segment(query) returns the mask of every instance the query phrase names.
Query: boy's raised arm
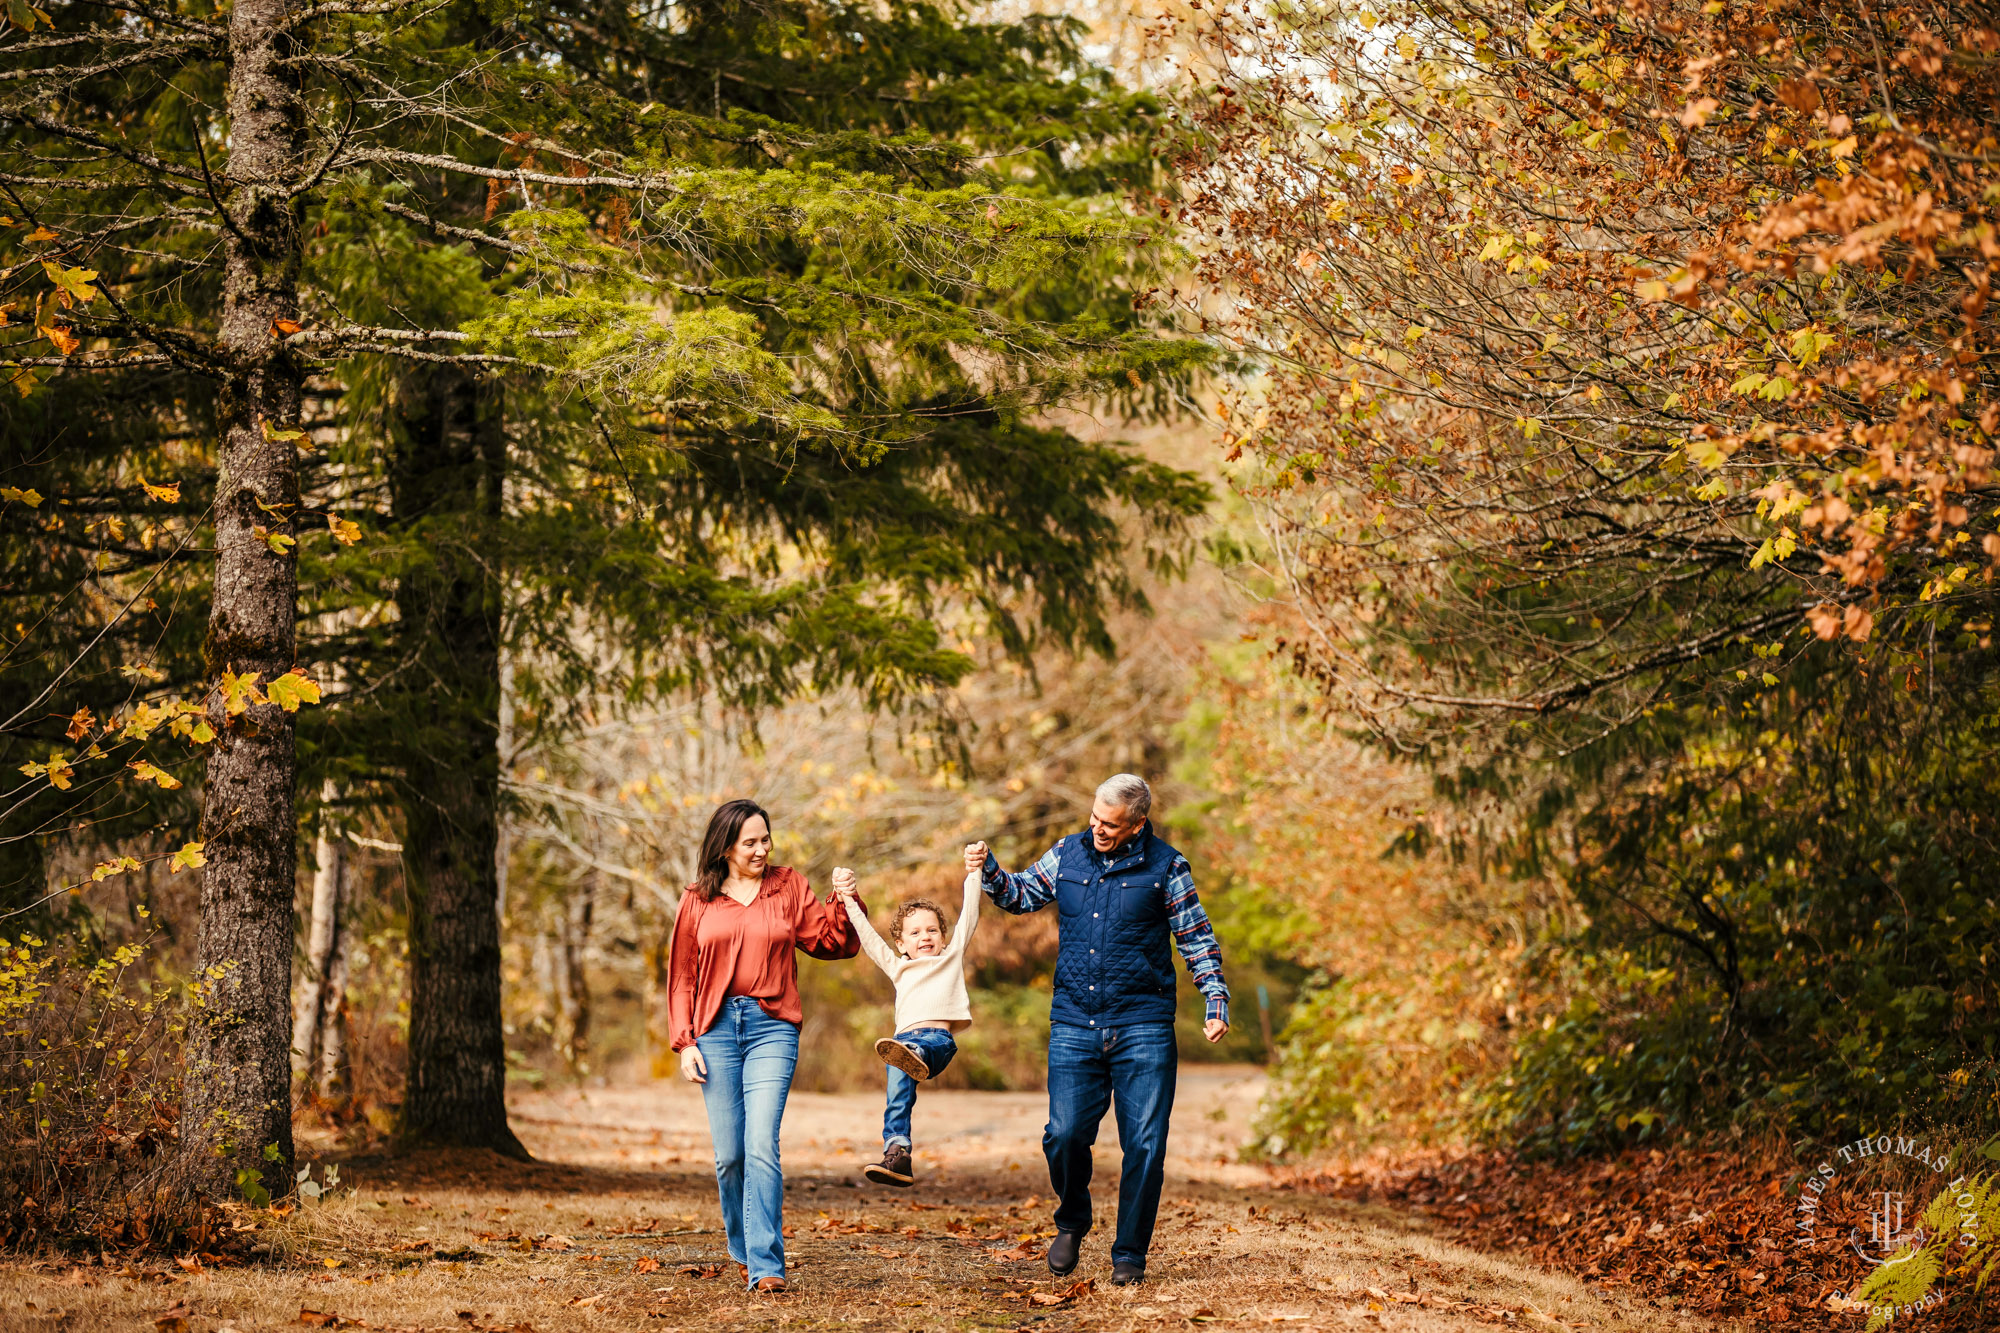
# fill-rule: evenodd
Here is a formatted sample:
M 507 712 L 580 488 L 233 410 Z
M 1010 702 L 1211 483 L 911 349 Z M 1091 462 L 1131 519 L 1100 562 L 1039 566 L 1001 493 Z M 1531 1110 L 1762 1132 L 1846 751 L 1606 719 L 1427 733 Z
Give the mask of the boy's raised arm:
M 980 902 L 983 896 L 982 874 L 975 870 L 967 873 L 964 883 L 964 896 L 960 914 L 949 949 L 952 952 L 962 952 L 967 946 L 976 926 Z
M 859 901 L 855 876 L 851 870 L 843 867 L 835 869 L 833 881 L 834 891 L 842 903 L 862 949 L 876 965 L 893 979 L 898 957 L 873 927 Z

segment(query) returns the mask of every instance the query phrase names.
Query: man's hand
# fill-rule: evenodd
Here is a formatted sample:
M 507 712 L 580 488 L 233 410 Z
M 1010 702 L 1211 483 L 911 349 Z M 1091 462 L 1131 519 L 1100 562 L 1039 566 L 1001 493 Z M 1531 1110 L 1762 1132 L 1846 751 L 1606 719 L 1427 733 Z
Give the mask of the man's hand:
M 1229 1025 L 1224 1019 L 1213 1018 L 1206 1021 L 1203 1031 L 1206 1040 L 1212 1043 L 1218 1042 L 1229 1030 Z
M 700 1084 L 705 1083 L 706 1068 L 704 1059 L 696 1046 L 691 1044 L 683 1049 L 680 1055 L 680 1066 L 683 1077 L 691 1083 Z
M 846 901 L 858 901 L 857 877 L 851 869 L 844 867 L 836 867 L 833 872 L 832 887 L 834 894 L 839 898 Z
M 964 848 L 964 869 L 969 874 L 982 873 L 990 852 L 984 841 L 967 844 Z

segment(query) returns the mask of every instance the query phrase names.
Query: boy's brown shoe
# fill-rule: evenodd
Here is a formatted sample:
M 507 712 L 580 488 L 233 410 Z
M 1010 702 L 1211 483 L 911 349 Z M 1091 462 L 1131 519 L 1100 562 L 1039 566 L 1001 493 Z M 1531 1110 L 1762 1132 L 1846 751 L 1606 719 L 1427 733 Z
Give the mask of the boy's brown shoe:
M 882 1160 L 878 1163 L 872 1163 L 864 1168 L 864 1176 L 876 1183 L 908 1188 L 913 1182 L 914 1176 L 910 1148 L 896 1143 L 885 1148 Z
M 930 1072 L 921 1054 L 913 1047 L 893 1038 L 881 1038 L 875 1045 L 875 1053 L 886 1063 L 900 1070 L 919 1082 L 930 1079 Z

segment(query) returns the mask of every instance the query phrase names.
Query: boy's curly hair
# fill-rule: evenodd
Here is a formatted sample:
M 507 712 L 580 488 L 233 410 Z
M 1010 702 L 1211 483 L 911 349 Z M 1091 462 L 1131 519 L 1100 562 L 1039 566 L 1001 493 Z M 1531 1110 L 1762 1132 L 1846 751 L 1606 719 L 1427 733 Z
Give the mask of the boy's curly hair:
M 890 937 L 891 941 L 900 945 L 903 927 L 906 918 L 915 913 L 925 911 L 935 914 L 941 933 L 949 936 L 950 922 L 944 907 L 935 901 L 924 898 L 917 898 L 906 902 L 899 907 L 892 919 Z

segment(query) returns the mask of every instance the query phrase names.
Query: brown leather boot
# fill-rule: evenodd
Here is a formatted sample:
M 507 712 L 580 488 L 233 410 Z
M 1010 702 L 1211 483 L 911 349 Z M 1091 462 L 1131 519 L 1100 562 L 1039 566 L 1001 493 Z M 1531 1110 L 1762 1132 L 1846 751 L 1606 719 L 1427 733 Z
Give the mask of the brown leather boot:
M 759 1294 L 781 1294 L 788 1291 L 788 1284 L 783 1277 L 769 1276 L 759 1280 L 754 1287 L 754 1291 Z
M 897 1144 L 886 1147 L 881 1162 L 868 1164 L 864 1169 L 865 1178 L 876 1183 L 908 1188 L 913 1182 L 914 1174 L 910 1148 Z

